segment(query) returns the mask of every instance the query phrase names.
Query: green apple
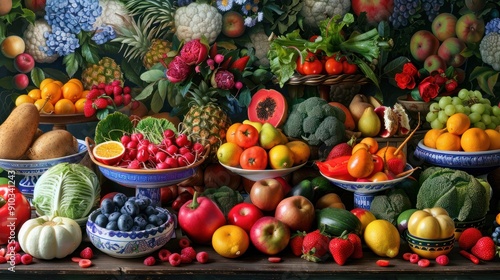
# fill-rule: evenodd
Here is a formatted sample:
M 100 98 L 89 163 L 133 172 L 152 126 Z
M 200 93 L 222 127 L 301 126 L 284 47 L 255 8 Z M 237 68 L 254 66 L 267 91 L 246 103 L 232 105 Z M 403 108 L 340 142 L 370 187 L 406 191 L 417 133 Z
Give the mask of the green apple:
M 280 131 L 271 124 L 266 122 L 262 125 L 262 129 L 259 133 L 259 145 L 265 149 L 268 150 L 281 143 L 282 139 L 282 137 Z

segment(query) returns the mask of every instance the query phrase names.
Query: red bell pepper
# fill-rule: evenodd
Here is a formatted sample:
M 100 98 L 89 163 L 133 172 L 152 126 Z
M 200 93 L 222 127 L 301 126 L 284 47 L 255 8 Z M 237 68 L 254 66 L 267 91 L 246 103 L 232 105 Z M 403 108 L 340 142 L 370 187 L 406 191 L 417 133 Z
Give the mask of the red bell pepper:
M 345 155 L 347 156 L 342 156 L 327 160 L 322 162 L 318 161 L 315 162 L 316 166 L 319 168 L 320 172 L 326 176 L 331 177 L 336 179 L 352 181 L 356 179 L 350 175 L 347 169 L 347 165 L 350 157 L 350 155 Z
M 13 185 L 3 184 L 5 185 L 0 185 L 0 244 L 6 244 L 15 239 L 17 232 L 24 222 L 31 218 L 31 207 L 29 202 L 23 194 Z
M 178 222 L 180 227 L 193 242 L 201 244 L 206 244 L 210 243 L 214 232 L 220 227 L 226 224 L 226 219 L 223 213 L 217 205 L 217 204 L 207 197 L 199 197 L 199 193 L 195 192 L 192 200 L 187 201 L 179 210 L 178 217 Z
M 239 71 L 239 72 L 243 72 L 245 69 L 248 62 L 250 58 L 250 56 L 246 55 L 238 59 L 231 64 L 230 69 L 235 69 Z

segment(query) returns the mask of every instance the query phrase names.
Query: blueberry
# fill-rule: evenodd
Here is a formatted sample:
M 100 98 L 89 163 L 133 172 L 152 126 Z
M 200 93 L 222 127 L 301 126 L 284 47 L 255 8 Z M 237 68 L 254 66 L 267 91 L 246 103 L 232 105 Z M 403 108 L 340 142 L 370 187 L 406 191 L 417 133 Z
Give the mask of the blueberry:
M 168 220 L 168 216 L 167 214 L 163 212 L 159 212 L 157 215 L 163 222 L 163 223 L 167 221 Z
M 148 205 L 149 207 L 149 204 L 145 199 L 141 198 L 140 199 L 136 199 L 135 202 L 139 208 L 140 211 L 144 211 L 147 207 Z
M 107 225 L 106 224 L 106 229 L 111 230 L 118 230 L 118 226 L 117 221 L 109 221 Z
M 134 224 L 133 219 L 130 215 L 126 214 L 122 214 L 119 218 L 117 222 L 118 226 L 118 229 L 122 231 L 130 231 Z
M 116 205 L 117 206 L 121 208 L 125 203 L 128 199 L 126 195 L 122 193 L 118 193 L 113 197 L 113 201 Z
M 143 229 L 137 225 L 134 225 L 131 229 L 130 231 L 140 231 Z
M 100 227 L 101 227 L 105 228 L 108 222 L 108 218 L 103 214 L 99 214 L 95 219 L 95 224 L 99 226 Z
M 117 221 L 118 219 L 121 215 L 121 213 L 117 211 L 116 211 L 112 213 L 111 213 L 108 218 L 109 221 Z
M 130 197 L 126 200 L 128 201 L 135 202 L 137 198 L 133 196 L 134 197 Z
M 108 214 L 113 212 L 115 208 L 115 205 L 113 201 L 109 198 L 105 198 L 101 203 L 101 213 L 105 214 L 108 213 Z
M 121 207 L 120 209 L 120 213 L 123 214 L 128 214 L 127 209 L 126 211 L 125 207 Z
M 135 217 L 138 213 L 139 215 L 139 206 L 134 202 L 136 201 L 130 201 L 130 200 L 126 202 L 122 208 L 124 208 L 127 213 L 133 217 Z
M 155 214 L 153 214 L 148 217 L 148 222 L 151 224 L 153 224 L 157 226 L 161 225 L 164 222 Z
M 157 214 L 157 210 L 152 206 L 147 206 L 144 212 L 147 216 L 154 215 L 152 214 Z
M 145 228 L 145 230 L 150 230 L 148 229 L 156 228 L 156 225 L 151 224 L 147 224 Z
M 148 224 L 148 221 L 142 217 L 140 216 L 136 216 L 134 219 L 134 225 L 136 225 L 140 227 L 142 229 L 144 229 L 147 224 Z

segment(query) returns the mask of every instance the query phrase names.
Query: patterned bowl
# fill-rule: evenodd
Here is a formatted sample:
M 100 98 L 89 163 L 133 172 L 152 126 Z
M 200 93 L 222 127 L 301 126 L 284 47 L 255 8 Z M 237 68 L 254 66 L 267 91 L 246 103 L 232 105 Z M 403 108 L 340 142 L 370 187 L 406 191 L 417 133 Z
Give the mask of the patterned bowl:
M 479 152 L 448 151 L 444 151 L 430 148 L 424 145 L 422 139 L 418 144 L 413 155 L 418 158 L 428 163 L 436 166 L 445 167 L 462 170 L 474 175 L 486 174 L 500 166 L 500 150 L 495 150 Z
M 455 241 L 455 237 L 453 234 L 451 237 L 443 239 L 426 239 L 417 237 L 411 234 L 407 231 L 405 231 L 405 237 L 410 249 L 421 257 L 429 259 L 434 259 L 440 255 L 444 255 L 449 253 L 453 249 Z
M 486 222 L 486 218 L 484 217 L 479 219 L 471 221 L 455 221 L 455 239 L 458 240 L 464 230 L 471 227 L 477 228 L 480 230 L 484 227 Z
M 236 174 L 253 181 L 256 181 L 269 178 L 282 177 L 287 175 L 299 169 L 304 166 L 307 162 L 297 166 L 293 166 L 289 168 L 277 169 L 255 170 L 251 170 L 228 166 L 220 163 L 222 166 Z
M 92 244 L 101 251 L 113 257 L 120 258 L 136 258 L 148 255 L 162 247 L 170 240 L 175 229 L 174 224 L 174 219 L 170 212 L 158 206 L 156 209 L 166 214 L 169 218 L 165 223 L 157 227 L 151 229 L 138 231 L 128 231 L 130 232 L 109 230 L 101 227 L 94 223 L 95 218 L 101 213 L 101 209 L 97 209 L 90 214 L 86 226 L 86 232 Z

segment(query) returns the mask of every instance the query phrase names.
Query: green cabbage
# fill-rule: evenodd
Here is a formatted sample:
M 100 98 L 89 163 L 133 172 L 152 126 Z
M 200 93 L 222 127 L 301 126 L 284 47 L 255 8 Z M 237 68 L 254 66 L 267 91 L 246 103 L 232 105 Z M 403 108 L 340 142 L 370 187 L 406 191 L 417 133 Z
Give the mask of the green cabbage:
M 87 216 L 93 208 L 98 206 L 100 198 L 100 186 L 98 177 L 91 169 L 83 165 L 76 163 L 60 163 L 50 168 L 40 176 L 34 187 L 33 201 L 32 202 L 36 210 L 39 215 L 58 216 L 74 219 L 79 219 Z

